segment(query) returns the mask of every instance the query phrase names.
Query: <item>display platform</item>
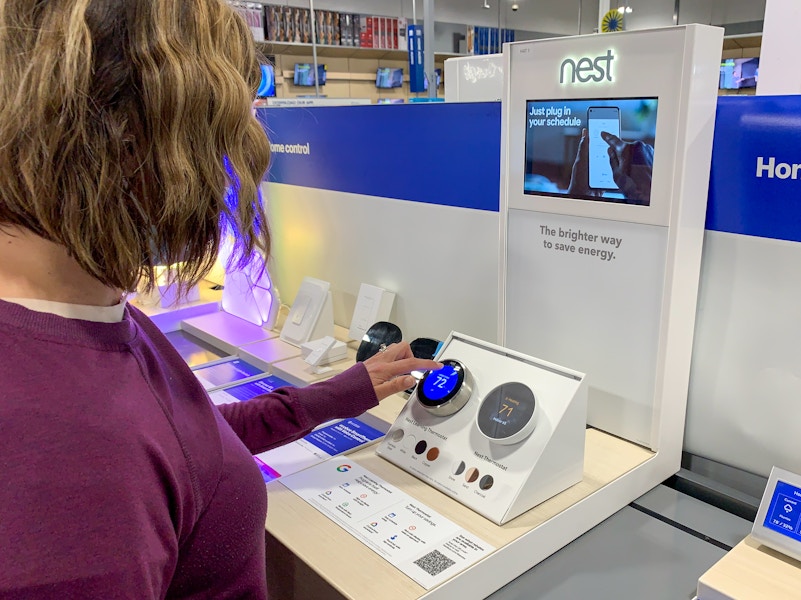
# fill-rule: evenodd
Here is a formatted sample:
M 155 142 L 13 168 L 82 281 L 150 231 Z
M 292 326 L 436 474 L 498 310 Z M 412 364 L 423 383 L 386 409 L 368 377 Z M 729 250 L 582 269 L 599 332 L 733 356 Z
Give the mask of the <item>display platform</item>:
M 756 539 L 749 535 L 699 578 L 697 596 L 697 600 L 797 600 L 801 595 L 801 563 L 759 543 Z
M 239 347 L 248 344 L 278 337 L 278 332 L 265 329 L 221 310 L 216 312 L 182 320 L 180 325 L 181 329 L 210 344 L 235 355 Z
M 318 368 L 311 367 L 302 357 L 297 357 L 272 363 L 271 368 L 273 373 L 297 386 L 303 386 L 329 378 L 340 373 L 355 364 L 356 350 L 347 346 L 345 358 Z
M 203 281 L 198 285 L 199 299 L 191 302 L 183 303 L 177 306 L 163 307 L 159 304 L 143 303 L 139 297 L 130 298 L 128 302 L 146 314 L 162 332 L 167 333 L 179 330 L 181 322 L 186 319 L 216 312 L 219 310 L 222 293 L 212 282 Z
M 209 363 L 227 357 L 228 353 L 205 342 L 193 336 L 185 331 L 177 330 L 165 332 L 165 335 L 173 346 L 177 350 L 188 366 L 194 367 Z
M 257 342 L 244 345 L 235 350 L 236 354 L 269 372 L 273 372 L 276 363 L 297 359 L 300 361 L 287 366 L 282 372 L 294 385 L 305 385 L 325 378 L 334 375 L 334 369 L 315 374 L 309 371 L 308 376 L 304 376 L 302 372 L 304 368 L 300 363 L 307 366 L 301 357 L 302 351 L 301 347 L 288 343 L 276 335 L 276 337 Z M 347 341 L 348 330 L 340 326 L 333 326 L 333 337 L 341 341 Z M 350 356 L 351 349 L 349 345 L 348 350 Z M 355 350 L 353 354 L 355 359 Z
M 586 434 L 585 466 L 582 481 L 502 526 L 480 516 L 465 506 L 376 455 L 373 446 L 348 454 L 348 459 L 395 486 L 495 548 L 495 552 L 453 578 L 428 591 L 384 560 L 279 482 L 267 484 L 270 503 L 267 520 L 268 548 L 268 582 L 273 596 L 283 598 L 380 598 L 390 600 L 422 598 L 484 597 L 549 554 L 537 542 L 555 526 L 568 528 L 585 526 L 582 522 L 569 523 L 579 503 L 650 459 L 653 452 L 595 429 L 587 429 Z M 370 413 L 391 423 L 406 403 L 406 397 L 397 395 L 386 400 Z M 321 586 L 310 583 L 316 579 L 307 577 L 310 566 L 326 583 Z M 556 525 L 556 516 L 565 517 Z
M 238 357 L 228 357 L 192 368 L 194 374 L 206 390 L 210 391 L 238 384 L 256 378 L 266 375 L 262 370 Z

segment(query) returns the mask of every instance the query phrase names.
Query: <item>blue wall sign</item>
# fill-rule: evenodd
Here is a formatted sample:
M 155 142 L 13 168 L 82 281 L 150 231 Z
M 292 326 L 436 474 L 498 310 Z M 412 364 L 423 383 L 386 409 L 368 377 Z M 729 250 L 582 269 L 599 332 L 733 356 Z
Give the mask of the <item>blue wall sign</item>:
M 725 96 L 718 99 L 706 224 L 707 229 L 718 231 L 792 241 L 801 241 L 801 96 Z
M 257 115 L 268 133 L 273 151 L 267 180 L 271 182 L 396 199 L 493 211 L 499 211 L 500 133 L 500 102 L 480 103 L 440 104 L 258 109 Z

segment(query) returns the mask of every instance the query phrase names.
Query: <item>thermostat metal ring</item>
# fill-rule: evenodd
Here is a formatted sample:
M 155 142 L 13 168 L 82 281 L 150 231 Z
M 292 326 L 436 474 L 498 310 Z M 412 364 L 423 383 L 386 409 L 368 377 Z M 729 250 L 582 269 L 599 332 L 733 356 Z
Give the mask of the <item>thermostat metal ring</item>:
M 454 414 L 466 405 L 472 395 L 474 386 L 474 380 L 468 369 L 459 361 L 451 359 L 440 360 L 446 367 L 450 366 L 462 374 L 461 383 L 457 383 L 457 387 L 448 393 L 441 399 L 432 399 L 427 397 L 424 390 L 425 383 L 429 377 L 438 373 L 438 371 L 429 371 L 418 384 L 416 390 L 417 401 L 422 407 L 433 415 L 442 417 Z

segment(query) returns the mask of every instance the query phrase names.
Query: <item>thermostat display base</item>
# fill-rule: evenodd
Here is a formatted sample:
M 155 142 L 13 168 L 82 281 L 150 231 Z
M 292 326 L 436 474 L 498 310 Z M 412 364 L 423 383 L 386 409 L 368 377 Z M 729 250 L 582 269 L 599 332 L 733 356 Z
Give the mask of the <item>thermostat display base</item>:
M 377 450 L 379 455 L 496 523 L 502 524 L 582 480 L 586 421 L 586 387 L 583 374 L 456 333 L 451 333 L 437 356 L 457 360 L 469 370 L 473 378 L 472 393 L 465 406 L 453 414 L 439 416 L 426 409 L 415 391 Z

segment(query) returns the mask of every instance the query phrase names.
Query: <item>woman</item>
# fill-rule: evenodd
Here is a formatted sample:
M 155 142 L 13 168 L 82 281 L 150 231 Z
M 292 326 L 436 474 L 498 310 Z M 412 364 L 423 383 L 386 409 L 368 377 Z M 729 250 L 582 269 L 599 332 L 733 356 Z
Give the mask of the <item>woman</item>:
M 437 368 L 439 363 L 414 359 L 407 344 L 399 344 L 331 380 L 302 390 L 286 389 L 243 403 L 215 408 L 182 360 L 149 320 L 123 300 L 141 279 L 152 285 L 157 262 L 179 263 L 178 277 L 185 289 L 199 281 L 212 265 L 219 248 L 221 221 L 238 233 L 237 266 L 244 266 L 253 251 L 269 252 L 269 231 L 255 192 L 268 163 L 269 145 L 250 108 L 260 74 L 247 26 L 221 0 L 7 0 L 0 5 L 0 390 L 0 598 L 266 598 L 264 539 L 266 493 L 251 454 L 297 439 L 328 418 L 354 416 L 376 405 L 379 399 L 412 386 L 409 370 Z M 227 208 L 222 198 L 227 185 L 236 185 L 241 204 Z M 236 173 L 235 182 L 226 178 L 223 156 Z

